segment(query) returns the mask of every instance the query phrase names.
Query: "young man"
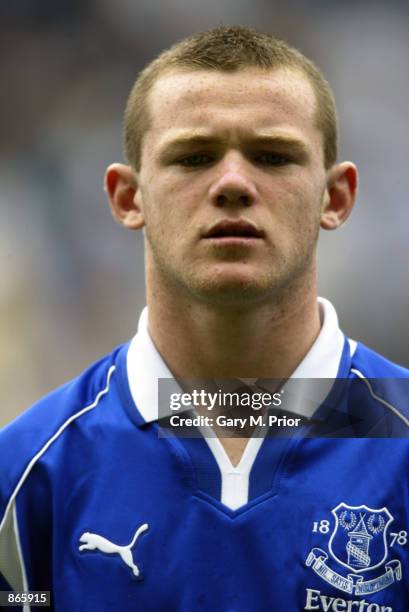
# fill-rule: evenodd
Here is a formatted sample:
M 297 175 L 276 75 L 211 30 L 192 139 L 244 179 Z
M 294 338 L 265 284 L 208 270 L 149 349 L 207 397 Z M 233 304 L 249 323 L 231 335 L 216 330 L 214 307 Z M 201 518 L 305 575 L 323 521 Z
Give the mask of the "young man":
M 341 334 L 333 305 L 316 297 L 316 245 L 319 228 L 336 229 L 347 219 L 354 203 L 358 174 L 352 162 L 336 163 L 336 113 L 330 88 L 316 67 L 299 52 L 265 34 L 238 27 L 223 27 L 185 39 L 157 58 L 140 75 L 130 95 L 125 120 L 126 164 L 112 164 L 106 172 L 106 189 L 114 216 L 125 228 L 145 231 L 147 308 L 141 315 L 137 335 L 70 383 L 44 399 L 3 431 L 0 438 L 0 568 L 5 589 L 51 591 L 55 610 L 232 611 L 365 610 L 406 611 L 409 598 L 407 560 L 408 496 L 406 470 L 409 447 L 405 439 L 345 438 L 354 405 L 362 423 L 369 414 L 370 424 L 356 431 L 373 434 L 408 425 L 404 392 L 391 379 L 408 379 L 409 373 Z M 355 383 L 345 402 L 336 405 L 335 413 L 344 415 L 341 437 L 228 437 L 217 423 L 213 429 L 218 436 L 189 439 L 159 435 L 158 378 L 173 378 L 181 382 L 194 379 L 252 381 L 253 388 L 263 388 L 266 380 L 345 378 Z M 326 394 L 318 401 L 285 408 L 315 422 L 326 423 Z M 206 413 L 203 403 L 196 408 L 199 415 Z

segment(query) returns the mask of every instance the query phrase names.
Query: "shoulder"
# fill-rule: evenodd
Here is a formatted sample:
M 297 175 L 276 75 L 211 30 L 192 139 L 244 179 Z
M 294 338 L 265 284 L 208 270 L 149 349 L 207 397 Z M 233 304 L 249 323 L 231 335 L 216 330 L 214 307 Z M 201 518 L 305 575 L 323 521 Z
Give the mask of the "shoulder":
M 395 421 L 399 423 L 401 434 L 406 438 L 409 425 L 409 370 L 387 359 L 383 356 L 359 342 L 352 356 L 350 372 L 350 378 L 358 380 L 358 385 L 361 389 L 359 396 L 361 401 L 374 410 L 381 409 Z
M 36 463 L 50 451 L 58 440 L 64 437 L 65 433 L 74 427 L 89 425 L 102 406 L 110 410 L 113 403 L 109 396 L 118 392 L 117 370 L 120 354 L 126 352 L 126 345 L 122 345 L 92 365 L 79 376 L 49 394 L 39 401 L 0 431 L 0 522 L 10 498 L 15 496 Z
M 393 362 L 361 343 L 357 343 L 356 349 L 353 354 L 351 364 L 351 368 L 359 371 L 366 378 L 398 378 L 409 379 L 409 370 Z

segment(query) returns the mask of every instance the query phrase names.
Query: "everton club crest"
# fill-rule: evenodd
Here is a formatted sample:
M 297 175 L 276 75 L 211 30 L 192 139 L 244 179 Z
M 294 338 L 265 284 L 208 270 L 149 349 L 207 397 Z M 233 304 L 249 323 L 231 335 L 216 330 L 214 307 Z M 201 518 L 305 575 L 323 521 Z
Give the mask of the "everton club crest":
M 331 511 L 334 518 L 334 527 L 328 542 L 328 550 L 333 560 L 348 570 L 346 574 L 335 569 L 327 552 L 320 548 L 312 548 L 306 560 L 306 565 L 312 568 L 320 577 L 333 586 L 345 592 L 358 595 L 366 595 L 380 591 L 396 581 L 402 578 L 401 566 L 400 561 L 393 559 L 389 560 L 388 529 L 394 519 L 387 508 L 374 509 L 364 505 L 354 507 L 344 503 L 340 503 Z M 320 521 L 325 524 L 325 529 L 316 529 L 322 533 L 330 533 L 329 521 Z M 365 572 L 371 572 L 371 579 L 366 579 Z M 378 570 L 374 577 L 373 570 Z

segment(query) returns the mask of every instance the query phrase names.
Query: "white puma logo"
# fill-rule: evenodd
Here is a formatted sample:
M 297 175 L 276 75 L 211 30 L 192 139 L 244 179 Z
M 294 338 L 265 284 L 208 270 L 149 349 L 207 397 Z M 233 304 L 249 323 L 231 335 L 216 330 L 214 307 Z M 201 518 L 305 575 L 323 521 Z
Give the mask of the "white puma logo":
M 130 543 L 126 546 L 122 546 L 114 543 L 102 536 L 91 532 L 84 532 L 80 537 L 79 541 L 82 543 L 79 547 L 79 551 L 88 550 L 97 550 L 107 554 L 118 554 L 127 566 L 131 569 L 136 577 L 139 577 L 140 573 L 138 566 L 134 563 L 131 549 L 134 545 L 141 534 L 149 528 L 149 524 L 145 523 L 140 526 L 136 531 Z

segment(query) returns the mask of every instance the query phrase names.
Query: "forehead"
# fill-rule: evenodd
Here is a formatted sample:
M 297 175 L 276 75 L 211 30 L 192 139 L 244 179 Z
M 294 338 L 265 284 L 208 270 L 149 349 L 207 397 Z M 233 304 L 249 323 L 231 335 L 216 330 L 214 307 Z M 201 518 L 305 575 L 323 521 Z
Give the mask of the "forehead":
M 308 79 L 302 72 L 290 69 L 265 70 L 250 68 L 232 72 L 209 70 L 174 71 L 164 74 L 154 84 L 148 98 L 150 121 L 149 131 L 157 136 L 166 131 L 180 129 L 196 129 L 204 126 L 217 129 L 227 130 L 231 127 L 247 129 L 280 128 L 302 132 L 308 137 L 317 137 L 318 130 L 316 126 L 316 96 Z

